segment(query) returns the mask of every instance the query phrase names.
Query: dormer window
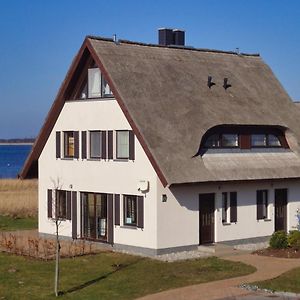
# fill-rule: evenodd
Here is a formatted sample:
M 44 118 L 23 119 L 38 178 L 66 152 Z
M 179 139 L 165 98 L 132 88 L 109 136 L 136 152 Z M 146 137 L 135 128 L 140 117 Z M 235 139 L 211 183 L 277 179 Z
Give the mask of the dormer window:
M 238 148 L 242 149 L 267 148 L 289 148 L 284 133 L 284 129 L 279 127 L 273 126 L 244 125 L 239 125 L 235 126 L 231 125 L 225 126 L 226 125 L 221 125 L 212 128 L 205 134 L 202 140 L 200 148 L 204 149 L 219 148 Z

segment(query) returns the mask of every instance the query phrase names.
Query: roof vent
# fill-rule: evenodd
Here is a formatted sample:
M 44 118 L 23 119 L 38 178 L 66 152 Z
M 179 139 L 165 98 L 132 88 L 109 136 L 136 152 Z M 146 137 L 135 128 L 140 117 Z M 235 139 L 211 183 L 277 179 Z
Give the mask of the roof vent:
M 184 46 L 185 44 L 185 31 L 177 29 L 173 29 L 161 28 L 158 30 L 159 44 L 159 45 L 166 46 L 171 45 Z

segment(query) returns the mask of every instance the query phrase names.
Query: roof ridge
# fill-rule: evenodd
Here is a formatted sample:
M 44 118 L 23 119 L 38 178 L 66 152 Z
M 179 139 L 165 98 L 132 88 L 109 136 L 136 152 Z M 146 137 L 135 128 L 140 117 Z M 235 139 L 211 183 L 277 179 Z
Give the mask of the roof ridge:
M 205 52 L 228 54 L 240 56 L 247 56 L 260 57 L 260 53 L 243 53 L 245 52 L 238 53 L 234 51 L 228 51 L 215 49 L 201 48 L 196 48 L 192 46 L 169 45 L 168 46 L 156 44 L 149 43 L 139 42 L 123 39 L 120 39 L 115 43 L 120 44 L 128 44 L 135 45 L 152 47 L 163 48 L 176 49 L 187 50 Z M 86 38 L 88 38 L 98 40 L 112 42 L 116 42 L 111 38 L 107 38 L 99 36 L 87 35 Z

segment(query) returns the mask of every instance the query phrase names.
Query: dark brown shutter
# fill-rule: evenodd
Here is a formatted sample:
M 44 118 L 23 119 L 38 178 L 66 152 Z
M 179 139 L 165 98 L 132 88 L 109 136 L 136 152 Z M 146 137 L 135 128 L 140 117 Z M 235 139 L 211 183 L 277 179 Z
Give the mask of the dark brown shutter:
M 61 132 L 56 132 L 56 158 L 60 158 L 61 156 Z
M 71 220 L 71 191 L 66 191 L 66 218 L 67 220 Z
M 77 158 L 78 160 L 79 156 L 79 133 L 78 131 L 74 131 L 74 158 Z
M 108 131 L 108 159 L 113 159 L 113 131 Z
M 78 192 L 74 191 L 72 193 L 72 225 L 72 238 L 75 239 L 77 238 L 77 193 Z
M 137 199 L 137 227 L 142 228 L 144 228 L 144 197 L 142 196 L 138 196 Z
M 237 222 L 237 193 L 235 192 L 230 192 L 230 222 Z
M 129 159 L 131 160 L 135 160 L 135 140 L 133 131 L 131 131 L 133 130 L 129 131 Z
M 113 230 L 114 232 L 113 223 L 113 194 L 107 194 L 107 218 L 108 216 L 107 227 L 108 234 L 107 239 L 108 243 L 113 244 Z
M 241 134 L 240 137 L 240 148 L 243 149 L 250 149 L 251 147 L 251 138 L 249 134 Z
M 261 191 L 257 191 L 257 220 L 263 219 L 263 202 L 262 193 Z
M 52 218 L 52 202 L 53 204 L 52 197 L 52 190 L 50 189 L 48 189 L 47 194 L 47 201 L 48 205 L 47 203 L 48 211 L 48 218 Z
M 106 159 L 107 158 L 106 153 L 106 131 L 101 131 L 101 157 L 102 159 Z
M 114 212 L 115 212 L 115 225 L 120 225 L 120 194 L 115 194 Z
M 81 136 L 82 136 L 81 139 L 81 155 L 82 159 L 86 159 L 87 157 L 87 144 L 86 146 L 87 133 L 86 131 L 82 131 Z

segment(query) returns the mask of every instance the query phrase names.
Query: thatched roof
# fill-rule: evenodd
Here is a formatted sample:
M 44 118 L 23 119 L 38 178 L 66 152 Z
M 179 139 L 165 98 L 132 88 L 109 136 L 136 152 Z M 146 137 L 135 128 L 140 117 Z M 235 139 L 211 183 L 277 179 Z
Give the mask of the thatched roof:
M 300 177 L 299 151 L 300 129 L 298 124 L 300 113 L 270 69 L 258 55 L 241 55 L 231 52 L 165 47 L 127 42 L 116 43 L 112 41 L 89 37 L 87 42 L 96 61 L 102 64 L 101 68 L 107 76 L 117 100 L 122 103 L 122 108 L 138 132 L 138 138 L 142 140 L 144 147 L 152 158 L 168 184 L 214 181 Z M 262 158 L 252 157 L 245 155 L 242 159 L 244 167 L 240 164 L 232 165 L 222 164 L 222 159 L 216 164 L 201 156 L 193 157 L 198 152 L 201 139 L 208 129 L 221 124 L 228 125 L 274 125 L 286 128 L 288 143 L 295 154 L 281 153 L 274 157 L 272 153 L 263 153 L 268 166 L 267 171 L 263 163 L 260 167 L 245 163 L 249 160 L 260 163 Z M 285 171 L 275 163 L 270 162 L 280 161 L 280 166 L 286 157 L 289 163 Z M 210 90 L 207 85 L 208 76 L 212 76 L 215 84 Z M 222 87 L 224 78 L 228 78 L 231 87 L 226 90 Z M 240 154 L 231 153 L 231 159 L 240 159 Z M 232 172 L 225 171 L 232 168 Z

